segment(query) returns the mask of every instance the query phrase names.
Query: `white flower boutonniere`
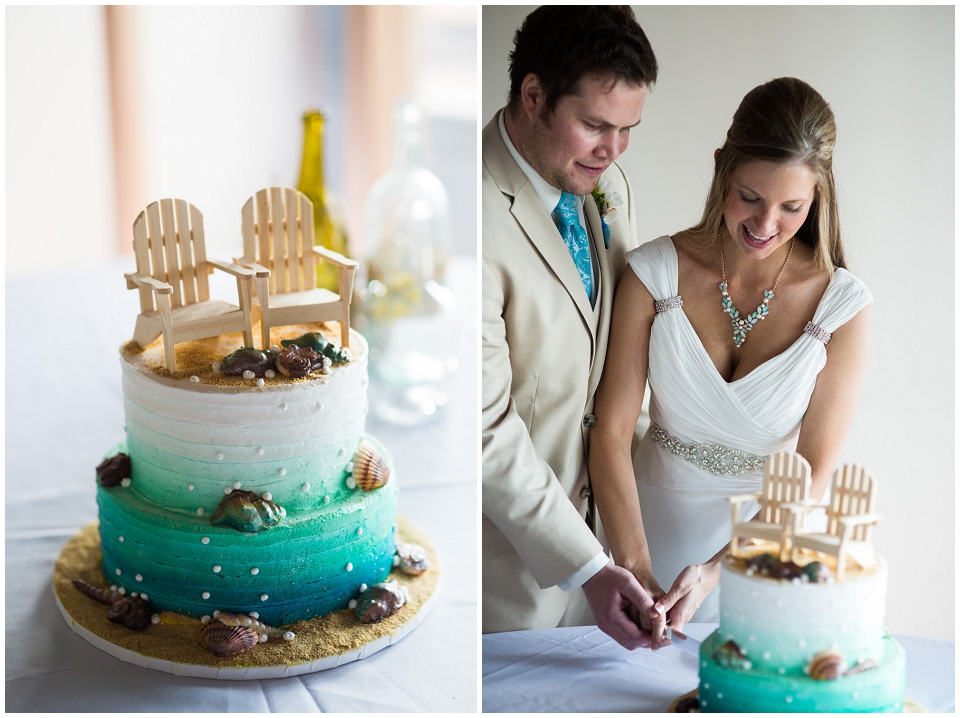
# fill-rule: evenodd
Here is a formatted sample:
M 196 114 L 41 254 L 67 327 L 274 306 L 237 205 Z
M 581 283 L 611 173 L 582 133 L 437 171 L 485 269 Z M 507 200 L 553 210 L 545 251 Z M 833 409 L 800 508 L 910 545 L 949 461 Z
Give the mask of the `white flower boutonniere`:
M 605 248 L 609 249 L 610 235 L 609 225 L 616 219 L 617 213 L 617 207 L 621 206 L 623 202 L 619 194 L 611 189 L 610 183 L 605 180 L 601 179 L 597 186 L 592 190 L 592 194 L 601 218 L 601 225 Z

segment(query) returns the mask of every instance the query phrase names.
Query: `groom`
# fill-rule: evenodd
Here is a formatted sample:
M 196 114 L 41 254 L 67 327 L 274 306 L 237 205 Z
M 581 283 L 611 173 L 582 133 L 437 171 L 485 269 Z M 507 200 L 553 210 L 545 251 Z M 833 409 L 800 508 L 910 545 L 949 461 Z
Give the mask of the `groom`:
M 510 57 L 510 101 L 483 130 L 482 147 L 482 288 L 483 633 L 590 623 L 583 595 L 598 626 L 627 649 L 650 646 L 650 637 L 629 616 L 656 617 L 651 600 L 631 573 L 612 564 L 584 519 L 588 492 L 586 453 L 595 391 L 603 368 L 615 288 L 625 267 L 625 252 L 636 244 L 631 188 L 616 161 L 639 123 L 648 87 L 656 81 L 657 63 L 648 40 L 628 6 L 544 6 L 525 17 Z M 598 184 L 617 210 L 611 214 L 590 194 Z

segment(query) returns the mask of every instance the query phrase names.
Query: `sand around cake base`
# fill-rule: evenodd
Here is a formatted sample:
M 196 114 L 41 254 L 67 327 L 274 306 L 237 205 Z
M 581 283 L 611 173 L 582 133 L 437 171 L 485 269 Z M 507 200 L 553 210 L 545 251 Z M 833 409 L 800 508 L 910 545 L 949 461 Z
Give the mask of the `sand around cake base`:
M 389 577 L 408 587 L 410 599 L 397 613 L 377 624 L 361 624 L 350 610 L 338 611 L 319 618 L 299 622 L 287 627 L 297 635 L 294 641 L 273 638 L 243 654 L 220 659 L 199 646 L 196 639 L 202 623 L 198 620 L 167 611 L 159 612 L 160 623 L 150 625 L 141 633 L 108 621 L 106 607 L 82 594 L 71 585 L 72 579 L 80 579 L 98 587 L 106 586 L 101 570 L 100 541 L 96 522 L 85 527 L 68 542 L 55 565 L 53 580 L 54 593 L 58 608 L 72 630 L 96 647 L 126 662 L 177 675 L 233 680 L 248 680 L 294 676 L 321 671 L 367 657 L 401 640 L 422 622 L 436 604 L 439 581 L 439 563 L 435 548 L 422 532 L 402 517 L 398 517 L 398 539 L 424 546 L 431 563 L 430 568 L 421 576 L 410 576 L 394 570 Z
M 669 707 L 666 712 L 670 713 L 685 712 L 700 712 L 699 707 L 699 690 L 695 689 L 677 698 Z M 928 712 L 922 705 L 908 698 L 904 698 L 904 713 L 924 713 Z

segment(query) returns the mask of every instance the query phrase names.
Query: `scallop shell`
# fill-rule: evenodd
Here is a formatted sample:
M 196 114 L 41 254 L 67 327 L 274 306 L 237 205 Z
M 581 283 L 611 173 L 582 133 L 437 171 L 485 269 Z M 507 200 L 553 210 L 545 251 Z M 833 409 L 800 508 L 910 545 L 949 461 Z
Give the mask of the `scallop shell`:
M 808 665 L 806 671 L 812 679 L 823 681 L 838 679 L 843 676 L 846 669 L 846 662 L 841 654 L 832 650 L 825 650 L 815 656 Z
M 358 487 L 364 490 L 369 491 L 382 487 L 390 480 L 390 468 L 385 459 L 370 442 L 364 440 L 360 444 L 354 456 L 352 476 Z
M 718 647 L 714 654 L 714 659 L 718 665 L 728 668 L 744 668 L 748 662 L 744 651 L 733 640 L 728 640 L 727 642 Z
M 317 353 L 325 356 L 335 362 L 345 363 L 349 361 L 349 357 L 333 342 L 328 339 L 318 332 L 311 332 L 291 340 L 282 340 L 281 343 L 284 348 L 294 345 L 310 349 Z
M 127 596 L 112 604 L 106 617 L 112 622 L 119 623 L 132 630 L 141 631 L 151 624 L 153 610 L 151 604 L 139 596 L 135 597 Z
M 430 563 L 426 553 L 425 549 L 418 545 L 413 543 L 398 542 L 396 545 L 396 553 L 400 560 L 399 566 L 402 572 L 409 575 L 422 575 L 429 567 Z
M 103 487 L 112 487 L 120 484 L 122 480 L 131 476 L 131 464 L 130 457 L 126 454 L 121 452 L 103 460 L 96 468 L 97 474 Z
M 359 596 L 354 612 L 362 624 L 377 623 L 396 613 L 406 603 L 406 597 L 395 580 L 369 587 Z
M 242 347 L 222 359 L 219 372 L 224 375 L 241 376 L 246 371 L 252 371 L 255 376 L 263 377 L 268 369 L 274 369 L 274 357 L 268 352 L 248 347 Z
M 269 636 L 282 637 L 286 631 L 281 628 L 276 628 L 263 623 L 256 619 L 250 616 L 242 614 L 222 611 L 217 618 L 222 624 L 229 626 L 241 626 L 249 628 L 259 634 L 265 634 Z
M 258 634 L 251 629 L 243 626 L 229 626 L 217 621 L 211 621 L 201 628 L 198 639 L 199 645 L 216 656 L 224 657 L 243 653 L 258 645 L 260 639 Z
M 287 515 L 284 508 L 270 501 L 266 500 L 251 491 L 234 491 L 221 501 L 217 509 L 211 517 L 211 525 L 231 526 L 239 531 L 254 532 L 267 529 L 279 523 Z
M 276 368 L 280 373 L 289 378 L 298 378 L 305 377 L 313 371 L 322 367 L 324 357 L 311 349 L 302 347 L 292 343 L 279 353 L 276 359 Z

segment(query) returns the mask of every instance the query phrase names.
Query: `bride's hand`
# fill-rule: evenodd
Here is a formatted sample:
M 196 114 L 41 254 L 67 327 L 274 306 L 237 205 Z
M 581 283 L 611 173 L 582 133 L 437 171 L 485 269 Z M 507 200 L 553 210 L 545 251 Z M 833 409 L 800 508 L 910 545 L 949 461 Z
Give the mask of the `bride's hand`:
M 648 616 L 634 609 L 630 613 L 630 618 L 636 622 L 643 630 L 651 633 L 651 641 L 650 648 L 654 650 L 669 645 L 670 641 L 666 637 L 666 615 L 664 611 L 656 618 L 652 619 Z M 636 577 L 638 581 L 654 602 L 660 602 L 665 593 L 652 574 L 636 573 Z
M 704 564 L 687 566 L 680 574 L 669 591 L 656 601 L 655 608 L 670 618 L 670 628 L 682 631 L 683 627 L 691 618 L 702 602 L 719 581 L 720 567 L 718 563 L 709 562 Z

